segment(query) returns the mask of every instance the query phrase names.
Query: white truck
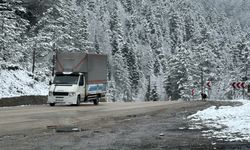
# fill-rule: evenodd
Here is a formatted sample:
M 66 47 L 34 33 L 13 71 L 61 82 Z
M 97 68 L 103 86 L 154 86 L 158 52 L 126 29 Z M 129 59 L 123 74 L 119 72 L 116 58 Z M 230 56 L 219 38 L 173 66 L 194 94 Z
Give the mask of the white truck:
M 107 74 L 107 56 L 98 54 L 76 53 L 56 53 L 55 70 L 55 74 L 49 88 L 48 101 L 47 103 L 51 106 L 55 106 L 55 104 L 74 105 L 80 105 L 81 102 L 87 102 L 92 101 L 97 106 L 102 97 L 105 97 L 106 92 Z

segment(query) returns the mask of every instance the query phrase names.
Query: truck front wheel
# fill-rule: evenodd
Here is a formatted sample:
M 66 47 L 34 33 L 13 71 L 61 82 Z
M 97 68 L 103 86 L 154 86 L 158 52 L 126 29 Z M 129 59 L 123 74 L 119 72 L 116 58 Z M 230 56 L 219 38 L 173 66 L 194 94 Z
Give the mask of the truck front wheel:
M 94 105 L 98 105 L 100 100 L 100 97 L 98 96 L 97 95 L 96 99 L 93 100 Z
M 80 94 L 77 98 L 77 104 L 75 105 L 80 106 L 80 103 L 81 99 Z
M 51 103 L 48 105 L 52 106 L 55 106 L 55 103 Z

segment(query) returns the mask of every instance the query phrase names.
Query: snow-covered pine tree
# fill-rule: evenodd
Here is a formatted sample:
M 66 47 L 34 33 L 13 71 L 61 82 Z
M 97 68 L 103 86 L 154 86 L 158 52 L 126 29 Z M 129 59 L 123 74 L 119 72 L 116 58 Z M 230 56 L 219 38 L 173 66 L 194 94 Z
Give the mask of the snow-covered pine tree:
M 77 51 L 82 52 L 86 52 L 93 51 L 93 43 L 89 41 L 89 37 L 90 33 L 88 31 L 88 24 L 87 19 L 84 13 L 80 14 L 77 14 L 78 17 L 73 18 L 76 20 L 72 20 L 72 24 L 70 30 L 71 30 L 70 35 L 71 35 L 73 39 L 72 40 L 74 43 L 74 45 L 77 49 Z
M 128 69 L 129 73 L 129 77 L 131 84 L 131 88 L 132 88 L 131 90 L 135 95 L 138 94 L 139 78 L 139 71 L 137 59 L 135 54 L 131 46 L 130 40 L 128 39 L 127 38 L 126 42 L 123 47 L 122 50 L 123 58 L 124 56 Z
M 112 57 L 113 61 L 112 62 L 112 73 L 113 79 L 115 82 L 116 89 L 115 98 L 116 100 L 114 101 L 132 101 L 132 94 L 131 83 L 129 77 L 129 73 L 127 65 L 125 62 L 124 57 L 123 59 L 122 53 L 119 49 Z
M 24 47 L 23 43 L 25 42 L 26 30 L 27 32 L 28 21 L 23 19 L 15 13 L 17 9 L 23 9 L 24 12 L 26 10 L 25 9 L 21 7 L 20 8 L 16 8 L 11 4 L 13 3 L 2 1 L 0 7 L 0 19 L 1 17 L 0 24 L 0 29 L 1 33 L 0 38 L 1 43 L 0 46 L 0 61 L 5 62 L 17 64 L 18 63 L 23 62 L 24 55 L 23 51 Z
M 171 97 L 171 100 L 177 100 L 181 98 L 187 99 L 191 98 L 186 95 L 188 93 L 186 92 L 189 88 L 186 84 L 188 80 L 188 70 L 187 72 L 188 67 L 188 63 L 189 59 L 188 60 L 189 55 L 187 50 L 181 47 L 176 49 L 177 51 L 176 55 L 172 56 L 168 62 L 169 66 L 169 74 L 166 78 L 165 81 L 166 85 L 165 85 L 168 96 Z
M 131 84 L 129 77 L 129 73 L 128 66 L 125 56 L 126 51 L 123 47 L 125 42 L 124 41 L 123 36 L 124 36 L 122 27 L 120 19 L 118 15 L 118 8 L 116 3 L 114 3 L 114 5 L 110 13 L 111 18 L 110 19 L 110 42 L 112 50 L 112 68 L 111 73 L 116 84 L 116 87 L 119 92 L 116 93 L 116 97 L 119 97 L 123 99 L 121 100 L 128 101 L 132 101 Z
M 178 13 L 178 11 L 173 7 L 175 6 L 171 6 L 170 10 L 169 11 L 169 22 L 168 20 L 169 24 L 169 31 L 171 43 L 171 50 L 172 54 L 175 54 L 177 52 L 176 49 L 178 47 L 179 47 L 183 40 L 183 35 L 182 31 L 184 30 L 182 30 L 183 24 L 182 26 L 183 21 L 180 19 L 182 19 Z

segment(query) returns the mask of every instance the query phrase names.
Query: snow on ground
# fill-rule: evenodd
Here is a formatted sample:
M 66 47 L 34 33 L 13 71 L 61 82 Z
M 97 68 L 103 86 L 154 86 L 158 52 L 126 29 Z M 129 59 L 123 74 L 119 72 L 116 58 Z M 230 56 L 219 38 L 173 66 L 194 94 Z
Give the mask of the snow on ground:
M 199 111 L 195 114 L 188 117 L 191 121 L 193 123 L 190 127 L 190 129 L 202 129 L 203 135 L 208 137 L 210 138 L 214 137 L 220 140 L 231 141 L 246 141 L 250 142 L 250 101 L 248 100 L 238 100 L 243 104 L 240 106 L 223 106 L 219 107 L 213 106 L 202 111 Z
M 48 91 L 48 86 L 44 83 L 38 82 L 32 79 L 32 78 L 27 71 L 21 70 L 1 70 L 0 73 L 0 86 L 1 84 L 0 93 L 0 99 L 4 97 L 12 97 L 26 95 L 47 95 Z

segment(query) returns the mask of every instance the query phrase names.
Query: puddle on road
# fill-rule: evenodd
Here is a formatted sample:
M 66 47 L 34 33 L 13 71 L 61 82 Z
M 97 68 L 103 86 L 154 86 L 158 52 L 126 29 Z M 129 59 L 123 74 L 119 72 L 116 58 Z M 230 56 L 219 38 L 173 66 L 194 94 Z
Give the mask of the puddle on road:
M 46 127 L 48 128 L 46 129 L 53 130 L 55 132 L 80 132 L 83 130 L 81 128 L 77 126 L 63 125 L 51 125 Z

